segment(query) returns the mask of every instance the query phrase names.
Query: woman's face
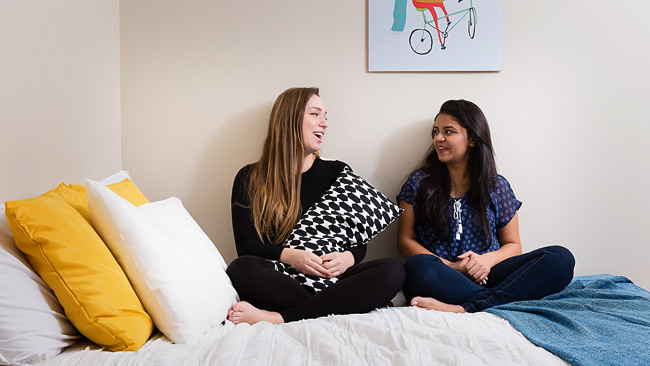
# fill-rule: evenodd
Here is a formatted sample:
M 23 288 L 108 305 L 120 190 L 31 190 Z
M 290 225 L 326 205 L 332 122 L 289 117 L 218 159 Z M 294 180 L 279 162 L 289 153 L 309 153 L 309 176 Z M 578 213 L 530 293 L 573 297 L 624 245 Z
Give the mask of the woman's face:
M 305 109 L 302 128 L 303 141 L 305 156 L 315 153 L 320 150 L 320 146 L 328 126 L 327 119 L 327 110 L 325 105 L 319 96 L 313 95 L 308 102 Z
M 471 148 L 475 145 L 473 140 L 469 138 L 467 130 L 458 123 L 451 115 L 445 114 L 439 114 L 435 121 L 433 131 L 434 144 L 439 160 L 446 164 L 456 164 L 460 163 L 467 164 Z

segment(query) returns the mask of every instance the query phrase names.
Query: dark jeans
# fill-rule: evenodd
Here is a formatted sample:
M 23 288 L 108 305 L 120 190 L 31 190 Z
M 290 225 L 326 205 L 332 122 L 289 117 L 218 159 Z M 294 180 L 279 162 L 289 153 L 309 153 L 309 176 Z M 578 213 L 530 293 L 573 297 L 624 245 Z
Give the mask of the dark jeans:
M 242 256 L 235 259 L 226 270 L 241 299 L 260 309 L 279 312 L 285 322 L 336 314 L 364 313 L 384 305 L 393 298 L 403 285 L 405 277 L 404 266 L 394 259 L 379 259 L 354 265 L 344 272 L 336 283 L 312 295 L 293 278 L 275 270 L 271 262 L 263 258 L 254 256 Z
M 414 255 L 405 262 L 406 280 L 403 290 L 405 297 L 409 302 L 415 296 L 430 297 L 448 304 L 460 305 L 468 312 L 476 312 L 498 305 L 521 300 L 535 300 L 563 290 L 572 279 L 575 261 L 571 251 L 560 246 L 550 246 L 504 260 L 491 268 L 486 286 L 480 286 L 461 273 L 444 264 L 438 257 L 426 254 Z

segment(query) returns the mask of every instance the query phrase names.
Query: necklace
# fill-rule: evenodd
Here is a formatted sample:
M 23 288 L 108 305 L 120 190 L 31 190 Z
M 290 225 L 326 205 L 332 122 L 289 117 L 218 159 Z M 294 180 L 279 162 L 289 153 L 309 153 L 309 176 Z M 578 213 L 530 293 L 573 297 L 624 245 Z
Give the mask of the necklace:
M 451 183 L 451 193 L 452 197 L 457 197 L 462 196 L 466 193 L 469 188 L 469 179 L 466 179 L 458 183 L 452 180 Z
M 462 223 L 462 219 L 461 212 L 462 212 L 461 205 L 461 199 L 456 199 L 454 198 L 453 210 L 454 210 L 453 214 L 453 218 L 457 221 L 457 229 L 456 233 L 455 240 L 461 240 L 461 235 L 463 231 Z

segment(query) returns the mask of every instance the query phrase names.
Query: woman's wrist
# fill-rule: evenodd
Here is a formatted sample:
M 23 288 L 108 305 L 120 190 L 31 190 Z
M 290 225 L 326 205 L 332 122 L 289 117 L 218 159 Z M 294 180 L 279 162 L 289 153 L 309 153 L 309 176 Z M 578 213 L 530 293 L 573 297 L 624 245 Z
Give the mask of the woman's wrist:
M 347 267 L 345 268 L 348 268 L 352 266 L 356 263 L 356 258 L 353 252 L 351 251 L 344 251 L 343 254 L 347 256 L 346 261 Z
M 290 262 L 292 257 L 292 251 L 295 251 L 295 249 L 284 247 L 280 253 L 279 258 L 278 258 L 280 262 L 287 264 L 292 264 L 288 262 Z

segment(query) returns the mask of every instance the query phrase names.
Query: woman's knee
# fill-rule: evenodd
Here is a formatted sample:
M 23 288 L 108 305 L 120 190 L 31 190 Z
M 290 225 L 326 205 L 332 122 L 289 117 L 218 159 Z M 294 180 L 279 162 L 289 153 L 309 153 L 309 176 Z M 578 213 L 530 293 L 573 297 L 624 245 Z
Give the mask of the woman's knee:
M 380 259 L 376 259 L 368 262 L 364 262 L 358 270 L 362 272 L 367 272 L 368 274 L 373 280 L 383 284 L 382 287 L 388 291 L 394 289 L 396 293 L 402 286 L 406 276 L 404 266 L 397 260 L 390 258 L 382 258 Z M 355 274 L 351 273 L 349 274 L 353 275 Z
M 386 283 L 389 283 L 391 288 L 395 290 L 395 292 L 399 291 L 403 285 L 405 281 L 406 275 L 405 269 L 403 264 L 396 260 L 391 258 L 383 258 L 383 263 L 384 271 L 388 278 Z
M 557 262 L 560 267 L 566 270 L 573 271 L 575 264 L 575 259 L 571 251 L 563 246 L 557 245 L 546 247 L 546 250 L 552 253 L 556 259 Z
M 572 280 L 574 273 L 575 259 L 571 251 L 564 247 L 559 245 L 552 245 L 554 246 L 545 247 L 544 249 L 548 255 L 552 255 L 553 261 L 552 267 L 552 272 L 555 276 L 558 283 L 563 283 L 565 287 Z
M 438 257 L 426 254 L 420 254 L 410 257 L 404 264 L 406 276 L 403 291 L 407 301 L 412 297 L 416 295 L 421 295 L 423 289 L 430 287 L 431 284 L 437 283 L 437 265 L 442 263 Z
M 228 266 L 226 270 L 226 272 L 230 274 L 232 272 L 240 272 L 238 271 L 244 267 L 248 267 L 247 263 L 251 260 L 252 256 L 242 256 L 234 259 Z
M 260 257 L 252 256 L 240 256 L 232 261 L 228 267 L 227 266 L 226 272 L 233 282 L 240 278 L 245 278 L 250 277 L 252 273 L 256 272 L 257 268 L 263 267 L 270 263 L 269 261 L 264 259 Z
M 412 256 L 406 261 L 404 265 L 406 273 L 407 279 L 410 277 L 416 277 L 430 271 L 436 264 L 441 263 L 441 260 L 437 257 L 433 255 L 425 254 L 418 254 L 413 256 Z

